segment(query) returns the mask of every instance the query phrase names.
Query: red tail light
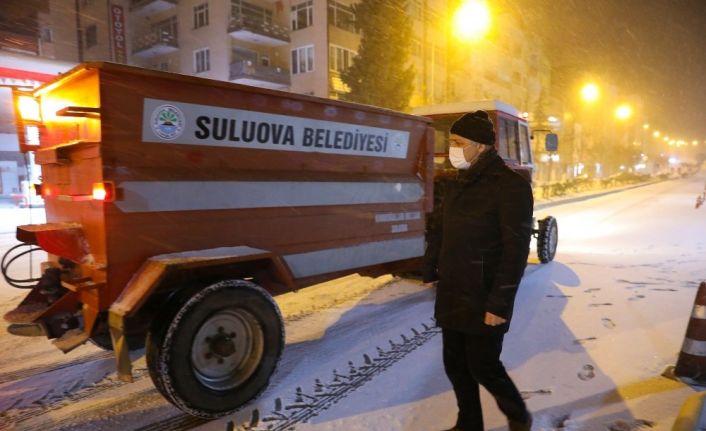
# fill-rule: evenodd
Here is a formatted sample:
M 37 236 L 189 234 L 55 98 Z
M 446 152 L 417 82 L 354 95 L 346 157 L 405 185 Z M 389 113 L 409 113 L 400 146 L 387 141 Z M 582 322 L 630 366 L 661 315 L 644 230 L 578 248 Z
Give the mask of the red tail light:
M 114 200 L 115 196 L 115 190 L 114 186 L 112 182 L 101 182 L 93 184 L 92 193 L 92 198 L 97 201 L 110 202 Z

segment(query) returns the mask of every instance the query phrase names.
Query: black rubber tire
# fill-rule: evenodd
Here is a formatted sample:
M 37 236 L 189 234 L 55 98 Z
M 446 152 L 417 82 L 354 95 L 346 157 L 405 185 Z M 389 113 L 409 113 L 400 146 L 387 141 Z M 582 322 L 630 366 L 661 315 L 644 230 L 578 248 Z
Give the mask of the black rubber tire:
M 546 263 L 551 262 L 554 258 L 556 253 L 558 242 L 558 225 L 556 219 L 550 215 L 539 221 L 538 224 L 537 247 L 537 252 L 538 258 L 541 263 Z
M 146 357 L 149 373 L 157 389 L 175 406 L 186 413 L 201 418 L 212 419 L 231 414 L 256 397 L 266 388 L 281 356 L 284 346 L 284 325 L 279 309 L 269 293 L 254 283 L 242 280 L 227 280 L 211 285 L 180 301 L 174 301 L 155 320 L 146 342 Z M 204 332 L 210 329 L 219 316 L 233 317 L 234 322 L 241 322 L 244 330 L 231 338 L 225 338 L 234 351 L 223 357 L 229 363 L 232 357 L 242 357 L 230 373 L 221 378 L 225 381 L 214 380 L 210 383 L 211 374 L 205 376 L 202 369 L 199 340 L 203 340 Z M 205 338 L 206 342 L 218 337 L 223 328 L 219 327 L 218 331 Z M 218 370 L 229 367 L 225 365 L 214 365 Z

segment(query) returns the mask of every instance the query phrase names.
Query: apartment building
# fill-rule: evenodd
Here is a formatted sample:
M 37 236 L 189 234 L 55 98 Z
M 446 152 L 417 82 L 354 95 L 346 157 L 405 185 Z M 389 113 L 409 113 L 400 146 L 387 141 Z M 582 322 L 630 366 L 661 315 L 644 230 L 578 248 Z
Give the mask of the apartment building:
M 94 61 L 111 61 L 127 63 L 126 46 L 126 23 L 129 0 L 78 0 L 74 1 L 58 0 L 44 0 L 46 7 L 38 11 L 38 33 L 39 47 L 38 56 L 46 58 L 73 62 Z
M 336 98 L 347 91 L 340 78 L 340 72 L 350 65 L 360 42 L 360 37 L 355 30 L 350 0 L 294 0 L 288 1 L 254 0 L 131 0 L 128 29 L 132 33 L 130 62 L 141 66 L 251 85 L 325 97 Z
M 408 14 L 412 21 L 413 30 L 412 51 L 411 61 L 416 73 L 415 75 L 414 90 L 410 103 L 412 107 L 439 103 L 446 103 L 448 99 L 451 67 L 453 67 L 449 57 L 450 42 L 448 25 L 450 13 L 451 2 L 447 0 L 411 0 L 408 4 Z
M 131 0 L 129 14 L 130 48 L 130 62 L 136 65 L 156 69 L 268 88 L 287 90 L 291 85 L 288 50 L 290 42 L 290 33 L 288 28 L 289 12 L 282 1 L 204 0 Z
M 348 90 L 340 75 L 353 61 L 358 51 L 361 38 L 354 27 L 353 0 L 80 0 L 68 2 L 64 0 L 44 0 L 48 5 L 48 12 L 39 12 L 39 55 L 66 61 L 106 60 L 132 64 L 149 68 L 262 87 L 340 99 Z M 550 86 L 550 67 L 537 36 L 525 25 L 520 15 L 505 12 L 495 15 L 491 35 L 480 41 L 462 44 L 450 37 L 449 25 L 452 8 L 459 0 L 409 0 L 407 12 L 413 21 L 412 60 L 416 73 L 411 106 L 482 99 L 500 99 L 528 112 L 532 122 L 546 104 L 546 91 Z

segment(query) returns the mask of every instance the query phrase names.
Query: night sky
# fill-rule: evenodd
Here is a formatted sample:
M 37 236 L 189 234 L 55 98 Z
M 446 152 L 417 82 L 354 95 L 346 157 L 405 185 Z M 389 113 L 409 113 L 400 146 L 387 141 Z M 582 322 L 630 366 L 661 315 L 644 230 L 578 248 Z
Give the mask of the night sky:
M 656 128 L 688 141 L 695 139 L 706 140 L 706 0 L 525 0 L 509 2 L 526 8 L 523 14 L 528 24 L 542 34 L 553 65 L 575 68 L 607 76 L 627 94 L 634 93 L 644 97 L 647 120 Z
M 486 0 L 504 11 L 520 15 L 532 31 L 536 31 L 544 38 L 547 54 L 557 68 L 561 70 L 570 69 L 605 76 L 627 95 L 634 94 L 642 96 L 646 111 L 644 116 L 655 128 L 689 141 L 695 139 L 706 140 L 706 0 Z M 39 0 L 2 0 L 4 23 L 13 22 L 33 11 L 43 2 Z

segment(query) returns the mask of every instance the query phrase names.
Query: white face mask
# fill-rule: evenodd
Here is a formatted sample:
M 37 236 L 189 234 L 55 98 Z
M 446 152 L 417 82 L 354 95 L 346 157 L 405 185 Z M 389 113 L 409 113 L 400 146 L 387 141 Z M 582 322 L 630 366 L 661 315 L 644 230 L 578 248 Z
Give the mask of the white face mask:
M 467 161 L 464 155 L 464 149 L 461 147 L 449 147 L 449 158 L 450 162 L 454 168 L 459 169 L 467 169 L 470 167 L 471 163 Z

